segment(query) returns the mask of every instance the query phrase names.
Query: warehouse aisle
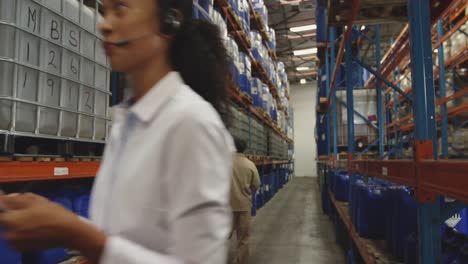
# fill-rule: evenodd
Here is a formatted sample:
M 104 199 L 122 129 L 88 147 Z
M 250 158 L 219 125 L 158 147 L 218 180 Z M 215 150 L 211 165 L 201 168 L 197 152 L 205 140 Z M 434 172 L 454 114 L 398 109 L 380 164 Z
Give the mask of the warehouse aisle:
M 334 264 L 345 263 L 344 252 L 335 242 L 335 237 L 331 221 L 322 213 L 320 203 L 320 195 L 316 179 L 312 178 L 295 178 L 282 190 L 263 208 L 259 211 L 253 222 L 250 244 L 250 264 L 328 264 Z M 233 249 L 232 244 L 231 255 Z

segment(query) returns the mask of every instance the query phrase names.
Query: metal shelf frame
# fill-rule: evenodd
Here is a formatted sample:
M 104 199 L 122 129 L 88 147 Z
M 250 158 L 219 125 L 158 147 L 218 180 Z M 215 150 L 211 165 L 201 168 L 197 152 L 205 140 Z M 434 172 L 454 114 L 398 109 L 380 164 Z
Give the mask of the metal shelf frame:
M 319 163 L 329 167 L 345 169 L 350 173 L 356 173 L 371 177 L 377 177 L 414 188 L 418 205 L 419 263 L 432 264 L 441 263 L 441 249 L 440 226 L 441 222 L 468 203 L 468 160 L 448 160 L 448 120 L 468 112 L 468 103 L 451 108 L 447 108 L 447 103 L 468 94 L 468 86 L 447 97 L 445 71 L 466 63 L 468 52 L 467 47 L 450 58 L 444 58 L 444 48 L 442 44 L 468 20 L 466 16 L 462 19 L 458 19 L 468 5 L 467 1 L 459 0 L 451 1 L 431 17 L 431 9 L 434 1 L 420 0 L 408 0 L 408 23 L 396 39 L 392 41 L 390 50 L 382 57 L 381 52 L 380 25 L 375 26 L 375 39 L 371 39 L 353 25 L 355 16 L 359 11 L 359 0 L 354 0 L 349 20 L 342 36 L 336 36 L 336 28 L 330 25 L 327 30 L 328 36 L 324 66 L 328 68 L 323 71 L 326 75 L 327 113 L 329 146 L 327 150 L 328 157 L 321 157 Z M 353 63 L 357 63 L 373 75 L 365 84 L 365 89 L 377 89 L 377 119 L 378 139 L 370 144 L 363 152 L 357 154 L 354 148 L 354 128 L 353 89 L 351 75 Z M 344 62 L 346 78 L 348 151 L 346 160 L 338 160 L 336 82 L 338 70 Z M 361 48 L 363 41 L 368 41 L 370 45 L 375 45 L 376 53 L 376 67 L 372 68 L 364 63 L 359 57 L 360 51 L 353 52 L 354 47 Z M 390 120 L 389 109 L 399 112 L 404 101 L 410 102 L 414 113 L 410 115 L 398 116 L 396 120 Z M 404 91 L 400 88 L 401 74 L 408 68 L 411 72 L 412 89 Z M 402 146 L 412 141 L 414 151 L 412 159 L 387 159 L 400 157 Z M 378 160 L 357 160 L 374 145 L 378 146 Z M 439 200 L 444 196 L 458 200 L 456 209 L 441 208 Z M 445 62 L 433 65 L 433 49 L 437 49 L 438 62 Z M 438 150 L 438 127 L 442 139 L 440 154 Z M 339 42 L 338 53 L 335 57 L 335 46 Z M 359 115 L 368 124 L 372 124 L 366 118 Z M 440 87 L 437 94 L 434 82 Z M 436 106 L 440 106 L 440 111 L 436 111 Z
M 48 180 L 61 180 L 66 179 L 89 178 L 95 177 L 99 169 L 100 161 L 49 162 L 26 162 L 6 161 L 0 163 L 0 183 L 37 181 Z M 293 142 L 276 124 L 272 119 L 265 115 L 261 109 L 253 107 L 251 98 L 233 84 L 228 90 L 232 101 L 239 105 L 249 113 L 249 117 L 251 116 L 256 118 L 266 125 L 291 145 Z M 232 31 L 229 33 L 233 34 L 241 49 L 247 51 L 257 72 L 265 77 L 267 73 L 260 64 L 255 61 L 250 51 L 250 42 L 243 32 L 238 19 L 227 1 L 219 0 L 215 0 L 216 4 L 220 7 Z M 256 157 L 255 163 L 259 166 L 264 166 L 288 164 L 294 163 L 290 160 L 271 160 L 266 157 L 262 158 Z M 268 84 L 275 98 L 279 101 L 278 92 L 277 88 L 268 79 Z M 112 76 L 113 80 L 113 91 L 117 94 L 116 89 L 118 81 L 118 75 L 114 73 Z M 117 99 L 114 95 L 112 99 L 113 104 L 117 104 Z M 194 4 L 194 8 L 201 8 L 198 4 Z

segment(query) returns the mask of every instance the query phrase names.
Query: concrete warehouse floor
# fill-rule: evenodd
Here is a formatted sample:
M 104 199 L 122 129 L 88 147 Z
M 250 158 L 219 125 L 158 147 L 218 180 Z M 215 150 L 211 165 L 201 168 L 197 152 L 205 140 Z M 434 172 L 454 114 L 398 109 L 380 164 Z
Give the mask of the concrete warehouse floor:
M 253 221 L 250 243 L 250 264 L 336 264 L 345 263 L 345 253 L 335 242 L 334 228 L 329 218 L 321 212 L 320 195 L 316 179 L 308 177 L 306 178 L 295 178 L 285 187 L 264 207 L 259 211 Z M 234 259 L 235 243 L 235 234 L 231 240 L 230 259 Z

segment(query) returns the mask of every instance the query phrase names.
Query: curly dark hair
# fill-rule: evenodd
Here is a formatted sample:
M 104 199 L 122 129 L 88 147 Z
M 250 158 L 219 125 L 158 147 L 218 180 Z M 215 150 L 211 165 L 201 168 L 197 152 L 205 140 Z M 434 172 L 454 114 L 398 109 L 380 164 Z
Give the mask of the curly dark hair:
M 217 26 L 205 20 L 191 19 L 192 0 L 180 0 L 176 1 L 172 0 L 171 5 L 183 12 L 185 18 L 183 24 L 174 37 L 170 52 L 172 67 L 180 73 L 185 83 L 212 105 L 218 111 L 227 127 L 230 125 L 230 117 L 228 103 L 228 64 L 229 58 L 218 28 Z

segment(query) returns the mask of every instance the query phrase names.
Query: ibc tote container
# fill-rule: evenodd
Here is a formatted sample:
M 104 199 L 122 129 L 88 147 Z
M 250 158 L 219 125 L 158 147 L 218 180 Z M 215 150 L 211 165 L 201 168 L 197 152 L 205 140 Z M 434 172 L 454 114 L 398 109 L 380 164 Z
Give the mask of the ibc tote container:
M 0 6 L 0 18 L 0 133 L 67 139 L 76 139 L 97 142 L 106 141 L 109 116 L 108 107 L 109 103 L 110 69 L 102 48 L 96 26 L 100 19 L 95 7 L 82 6 L 78 0 L 55 1 L 51 0 L 37 1 L 25 0 L 1 0 Z

